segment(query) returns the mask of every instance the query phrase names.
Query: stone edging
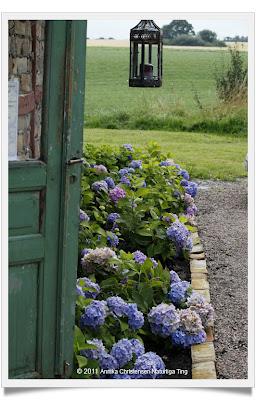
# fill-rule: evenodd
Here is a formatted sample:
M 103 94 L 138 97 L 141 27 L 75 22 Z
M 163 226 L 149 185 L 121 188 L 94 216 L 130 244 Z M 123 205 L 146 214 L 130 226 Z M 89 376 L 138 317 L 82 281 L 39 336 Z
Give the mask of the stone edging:
M 217 379 L 215 365 L 216 357 L 215 359 L 214 340 L 214 327 L 212 326 L 206 329 L 207 339 L 205 343 L 194 345 L 191 348 L 192 370 L 192 379 Z M 190 253 L 190 261 L 191 283 L 193 289 L 197 292 L 202 295 L 210 302 L 210 294 L 209 289 L 208 274 L 204 250 L 199 238 L 198 231 L 192 233 L 193 247 Z

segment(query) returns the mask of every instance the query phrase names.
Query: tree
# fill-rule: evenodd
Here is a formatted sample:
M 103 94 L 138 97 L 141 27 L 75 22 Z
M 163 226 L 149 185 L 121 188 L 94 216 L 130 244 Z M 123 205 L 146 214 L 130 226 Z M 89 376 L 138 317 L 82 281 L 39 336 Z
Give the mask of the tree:
M 206 29 L 201 31 L 197 34 L 202 38 L 200 39 L 204 40 L 206 42 L 212 43 L 217 40 L 217 34 L 214 32 L 210 30 Z
M 189 23 L 185 20 L 173 20 L 171 23 L 162 27 L 163 37 L 167 39 L 171 39 L 175 38 L 180 35 L 195 35 L 192 24 Z

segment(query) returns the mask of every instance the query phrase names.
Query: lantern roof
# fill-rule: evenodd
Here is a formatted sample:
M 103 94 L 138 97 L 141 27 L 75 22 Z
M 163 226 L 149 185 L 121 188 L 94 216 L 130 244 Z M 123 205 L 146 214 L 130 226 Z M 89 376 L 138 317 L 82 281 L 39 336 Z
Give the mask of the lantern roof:
M 141 20 L 135 27 L 131 29 L 130 34 L 130 39 L 133 40 L 137 41 L 150 42 L 159 41 L 161 36 L 161 31 L 159 27 L 157 26 L 153 20 Z

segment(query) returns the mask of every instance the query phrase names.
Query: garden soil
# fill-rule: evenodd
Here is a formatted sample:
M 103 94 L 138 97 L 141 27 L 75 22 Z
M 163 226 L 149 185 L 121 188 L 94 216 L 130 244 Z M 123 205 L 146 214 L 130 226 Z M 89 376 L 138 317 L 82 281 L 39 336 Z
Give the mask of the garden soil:
M 247 373 L 247 263 L 247 179 L 242 179 L 235 182 L 222 182 L 200 181 L 198 194 L 196 198 L 196 204 L 198 208 L 197 222 L 200 236 L 206 255 L 209 278 L 211 302 L 215 309 L 216 314 L 215 329 L 215 342 L 217 379 L 247 379 Z

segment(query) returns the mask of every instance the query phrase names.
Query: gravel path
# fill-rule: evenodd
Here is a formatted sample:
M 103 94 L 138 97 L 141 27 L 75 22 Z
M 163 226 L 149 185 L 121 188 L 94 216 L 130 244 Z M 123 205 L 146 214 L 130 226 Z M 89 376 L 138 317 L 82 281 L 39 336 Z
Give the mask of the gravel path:
M 247 379 L 247 373 L 247 180 L 243 179 L 235 182 L 221 182 L 203 181 L 199 182 L 199 190 L 196 200 L 199 214 L 197 218 L 199 233 L 206 255 L 209 277 L 211 301 L 216 311 L 215 332 L 215 342 L 217 377 L 221 379 Z

